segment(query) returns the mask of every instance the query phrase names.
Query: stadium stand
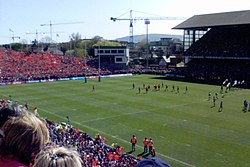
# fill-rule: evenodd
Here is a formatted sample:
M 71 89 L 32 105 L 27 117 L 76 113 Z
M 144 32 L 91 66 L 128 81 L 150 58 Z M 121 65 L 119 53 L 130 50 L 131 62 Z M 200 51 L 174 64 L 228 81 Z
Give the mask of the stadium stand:
M 33 114 L 22 108 L 15 103 L 15 105 L 8 105 L 4 106 L 1 110 L 2 116 L 3 114 L 2 112 L 18 112 L 22 114 L 18 116 L 12 116 L 2 125 L 1 130 L 3 133 L 0 144 L 0 166 L 9 166 L 7 167 L 16 166 L 29 166 L 32 162 L 35 156 L 41 149 L 49 140 L 49 133 L 48 129 L 44 120 L 37 117 Z M 6 100 L 2 100 L 2 102 L 4 101 Z
M 68 123 L 63 122 L 59 123 L 54 122 L 46 119 L 47 128 L 44 123 L 44 127 L 49 130 L 44 131 L 48 134 L 43 137 L 47 139 L 49 134 L 51 143 L 46 143 L 45 148 L 59 147 L 64 147 L 78 152 L 82 161 L 84 167 L 110 166 L 115 167 L 125 166 L 132 167 L 136 165 L 141 159 L 135 157 L 128 153 L 124 153 L 122 147 L 116 144 L 112 146 L 106 145 L 107 140 L 104 136 L 103 139 L 99 133 L 95 137 L 91 137 L 90 135 L 85 132 L 74 127 Z M 2 99 L 0 108 L 2 106 L 1 112 L 6 112 L 4 107 L 6 102 L 10 103 L 14 103 L 10 100 Z M 26 109 L 25 113 L 29 114 L 35 117 L 35 116 Z M 37 163 L 41 163 L 41 158 L 45 157 L 40 157 Z M 47 157 L 42 152 L 41 155 Z M 16 105 L 21 106 L 20 104 L 15 103 Z M 2 116 L 0 119 L 2 122 Z M 34 119 L 38 121 L 38 118 Z M 25 163 L 28 164 L 28 162 Z M 46 150 L 45 153 L 46 155 Z
M 97 69 L 92 67 L 85 63 L 84 59 L 79 57 L 63 56 L 57 56 L 47 52 L 34 54 L 36 53 L 28 54 L 28 55 L 23 52 L 18 52 L 11 50 L 0 50 L 0 66 L 1 74 L 0 83 L 4 83 L 18 81 L 23 81 L 43 79 L 50 79 L 63 78 L 75 76 L 82 76 L 86 74 L 89 75 L 97 75 Z M 91 60 L 86 60 L 89 61 Z
M 111 166 L 115 167 L 122 166 L 135 166 L 139 160 L 131 155 L 126 153 L 119 151 L 120 146 L 110 147 L 105 144 L 105 139 L 98 134 L 93 138 L 85 132 L 75 128 L 71 125 L 66 123 L 55 123 L 51 121 L 47 120 L 48 125 L 51 139 L 56 145 L 66 147 L 73 148 L 79 152 L 81 157 L 83 161 L 84 166 Z
M 249 31 L 250 26 L 250 22 L 249 18 L 250 14 L 249 10 L 245 11 L 241 11 L 211 14 L 197 15 L 190 18 L 173 28 L 176 29 L 184 29 L 184 44 L 185 50 L 184 54 L 186 66 L 185 68 L 176 70 L 175 74 L 183 75 L 188 78 L 213 82 L 220 84 L 226 79 L 232 80 L 245 81 L 249 84 L 250 70 L 249 72 L 250 56 L 250 48 L 249 50 L 250 35 Z
M 134 73 L 139 74 L 143 73 L 156 74 L 170 74 L 174 76 L 182 76 L 186 79 L 191 79 L 213 83 L 221 84 L 227 79 L 232 82 L 236 80 L 242 82 L 250 83 L 250 50 L 249 46 L 250 40 L 250 35 L 249 31 L 250 25 L 250 10 L 248 11 L 243 11 L 211 14 L 194 16 L 173 28 L 184 29 L 185 65 L 187 67 L 163 70 L 155 69 L 146 69 L 140 65 L 134 65 L 129 68 L 122 66 L 117 66 L 107 61 L 102 63 L 101 70 L 101 75 L 116 73 Z M 1 74 L 0 83 L 5 83 L 17 81 L 24 81 L 44 79 L 52 79 L 72 77 L 83 76 L 87 75 L 92 76 L 98 75 L 98 60 L 89 58 L 85 60 L 79 57 L 63 56 L 55 55 L 46 52 L 42 53 L 37 53 L 27 54 L 23 52 L 18 52 L 11 50 L 0 50 L 0 72 Z M 79 152 L 85 166 L 134 166 L 141 160 L 134 157 L 129 154 L 120 152 L 120 146 L 111 147 L 106 145 L 104 139 L 99 136 L 93 138 L 85 132 L 75 128 L 71 125 L 66 123 L 57 123 L 47 120 L 51 140 L 57 145 L 72 148 Z

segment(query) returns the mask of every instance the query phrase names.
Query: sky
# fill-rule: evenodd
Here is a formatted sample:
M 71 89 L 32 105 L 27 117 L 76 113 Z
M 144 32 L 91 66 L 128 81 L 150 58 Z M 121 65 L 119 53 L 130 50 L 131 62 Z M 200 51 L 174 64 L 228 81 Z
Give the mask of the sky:
M 110 17 L 114 17 L 122 19 L 126 18 L 130 18 L 130 10 L 132 10 L 133 17 L 144 17 L 142 18 L 153 17 L 157 18 L 164 17 L 173 17 L 177 19 L 165 20 L 150 20 L 150 24 L 148 26 L 148 33 L 171 34 L 183 35 L 183 30 L 173 30 L 172 28 L 187 19 L 195 15 L 245 10 L 249 10 L 250 4 L 245 0 L 230 1 L 228 0 L 0 0 L 0 45 L 13 42 L 12 38 L 14 35 L 14 42 L 30 42 L 37 38 L 38 42 L 46 37 L 50 37 L 50 28 L 49 24 L 51 23 L 52 35 L 53 40 L 57 42 L 65 42 L 70 40 L 70 36 L 74 33 L 79 33 L 83 39 L 87 39 L 92 38 L 97 35 L 103 37 L 104 39 L 111 40 L 129 35 L 129 20 L 122 20 L 114 22 L 110 20 Z M 143 20 L 138 20 L 133 25 L 133 34 L 136 35 L 146 34 L 147 30 Z M 45 26 L 41 26 L 41 24 L 46 24 Z

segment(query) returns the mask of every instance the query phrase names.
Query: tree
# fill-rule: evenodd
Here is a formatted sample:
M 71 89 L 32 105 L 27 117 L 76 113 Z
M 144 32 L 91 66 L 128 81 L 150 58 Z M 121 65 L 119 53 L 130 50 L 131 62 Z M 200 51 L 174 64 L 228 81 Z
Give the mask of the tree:
M 95 44 L 103 40 L 103 37 L 98 36 L 94 36 L 92 39 L 93 43 Z
M 27 46 L 28 42 L 26 39 L 22 39 L 21 42 L 24 46 L 25 43 Z
M 83 57 L 85 54 L 85 50 L 83 49 L 76 48 L 75 51 L 75 56 L 79 57 Z
M 81 40 L 81 35 L 78 33 L 73 33 L 72 35 L 71 33 L 70 40 L 71 44 L 72 42 L 73 49 L 78 48 L 81 46 L 79 45 Z
M 92 47 L 94 43 L 93 42 L 93 41 L 89 39 L 90 40 L 82 40 L 79 45 L 80 47 L 80 48 L 88 50 L 88 49 Z
M 20 43 L 12 43 L 11 46 L 12 49 L 16 51 L 21 50 L 23 47 L 24 46 Z
M 137 43 L 136 46 L 137 49 L 141 52 L 145 52 L 147 47 L 147 43 L 145 39 L 143 40 L 142 41 Z
M 45 44 L 49 44 L 51 42 L 51 38 L 48 36 L 44 36 L 46 37 L 41 38 L 40 43 Z
M 70 56 L 74 56 L 75 52 L 74 50 L 67 50 L 65 53 L 65 55 Z
M 94 46 L 121 46 L 121 44 L 117 42 L 114 42 L 106 40 L 101 40 L 103 41 L 100 41 L 93 45 Z

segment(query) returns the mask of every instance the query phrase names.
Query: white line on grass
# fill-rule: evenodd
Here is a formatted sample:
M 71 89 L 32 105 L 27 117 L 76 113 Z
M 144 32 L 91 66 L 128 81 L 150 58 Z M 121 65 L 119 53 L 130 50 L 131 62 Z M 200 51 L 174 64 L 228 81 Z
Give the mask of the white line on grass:
M 121 138 L 112 135 L 97 129 L 91 127 L 87 125 L 84 125 L 80 123 L 75 121 L 70 121 L 72 122 L 79 125 L 87 128 L 100 133 L 104 134 L 108 136 L 112 136 L 112 137 L 125 143 L 129 143 L 130 145 L 130 142 Z M 166 155 L 160 153 L 156 153 L 159 155 L 163 157 L 167 158 L 176 162 L 182 164 L 186 166 L 192 167 L 196 167 L 193 165 L 180 160 L 176 159 L 172 157 L 170 157 Z M 61 116 L 61 115 L 50 112 L 49 111 L 44 109 L 39 109 L 45 112 L 60 118 L 65 119 L 65 117 Z M 137 147 L 141 148 L 142 149 L 143 147 L 138 145 Z
M 130 143 L 130 142 L 121 138 L 112 135 L 97 129 L 91 127 L 87 125 L 84 125 L 80 123 L 75 121 L 70 121 L 72 122 L 79 125 L 87 128 L 92 130 L 93 131 L 94 131 L 104 134 L 108 136 L 110 136 L 125 143 L 131 144 Z M 180 164 L 182 164 L 186 166 L 193 167 L 195 167 L 195 165 L 190 164 L 180 160 L 174 158 L 160 153 L 158 152 L 157 154 L 163 157 L 167 158 L 176 162 Z M 39 108 L 41 109 L 38 110 L 41 110 L 47 113 L 63 119 L 66 119 L 66 117 L 60 115 L 55 113 L 53 113 L 47 110 Z M 139 113 L 141 112 L 133 112 L 135 113 L 130 113 L 126 115 Z M 182 105 L 174 105 L 176 106 L 171 106 L 173 107 L 184 106 Z M 138 147 L 142 149 L 143 149 L 143 147 L 139 145 L 136 147 Z M 118 116 L 113 116 L 115 117 L 122 116 L 120 115 L 116 115 Z M 143 112 L 149 112 L 147 111 L 140 111 Z M 183 104 L 186 105 L 188 104 Z M 204 101 L 203 99 L 202 101 Z
M 90 120 L 82 121 L 79 123 L 84 123 L 97 121 L 102 120 L 113 118 L 119 117 L 123 116 L 136 114 L 150 112 L 148 111 L 140 111 L 138 112 L 133 112 L 125 114 L 121 114 L 113 116 L 106 117 L 102 117 Z M 208 99 L 203 99 L 202 101 L 196 102 L 191 103 L 183 104 L 168 106 L 165 108 L 174 108 L 182 106 L 190 105 L 198 103 L 201 103 L 207 100 Z
M 191 105 L 196 104 L 202 103 L 206 101 L 207 101 L 207 99 L 203 99 L 203 100 L 195 102 L 183 104 L 180 104 L 168 106 L 165 108 L 177 108 L 178 107 Z
M 141 111 L 137 112 L 133 112 L 125 114 L 121 114 L 113 116 L 105 117 L 98 118 L 90 120 L 82 121 L 79 123 L 84 123 L 96 121 L 107 119 L 119 117 L 123 116 L 136 114 L 148 112 L 149 111 Z

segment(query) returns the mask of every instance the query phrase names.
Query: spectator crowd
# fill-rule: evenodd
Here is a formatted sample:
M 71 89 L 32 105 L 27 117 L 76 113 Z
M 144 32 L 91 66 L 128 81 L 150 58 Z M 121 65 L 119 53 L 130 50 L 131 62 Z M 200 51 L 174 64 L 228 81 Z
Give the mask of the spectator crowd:
M 60 55 L 56 55 L 47 52 L 35 53 L 28 54 L 24 52 L 20 51 L 8 50 L 4 49 L 0 49 L 0 83 L 18 82 L 21 81 L 44 80 L 64 78 L 74 77 L 91 76 L 98 76 L 98 60 L 94 58 L 86 57 L 88 58 L 80 57 L 68 56 Z M 171 71 L 169 70 L 165 70 L 153 69 L 151 68 L 147 69 L 141 65 L 131 65 L 130 67 L 121 65 L 112 64 L 105 62 L 101 62 L 100 73 L 101 75 L 120 74 L 128 73 L 139 74 L 147 73 L 148 74 L 164 74 Z
M 78 129 L 67 123 L 56 123 L 46 119 L 42 118 L 27 110 L 27 107 L 19 105 L 17 102 L 13 102 L 9 100 L 0 100 L 0 166 L 19 167 L 19 166 L 26 167 L 37 167 L 41 166 L 56 167 L 78 167 L 82 166 L 87 167 L 118 167 L 122 166 L 133 167 L 141 160 L 127 153 L 124 153 L 122 147 L 115 144 L 111 146 L 106 145 L 107 139 L 102 137 L 98 132 L 95 137 L 92 137 L 84 131 Z
M 95 137 L 91 137 L 90 135 L 85 132 L 75 128 L 71 125 L 66 123 L 54 123 L 48 120 L 47 122 L 51 139 L 55 144 L 60 146 L 69 147 L 72 149 L 77 150 L 80 154 L 81 158 L 83 161 L 84 166 L 88 167 L 107 166 L 115 167 L 124 166 L 132 167 L 136 165 L 139 160 L 133 156 L 127 153 L 123 153 L 123 148 L 117 145 L 109 146 L 104 143 L 108 140 L 106 138 L 102 138 L 98 132 Z
M 250 75 L 249 69 L 250 61 L 250 51 L 249 47 L 250 39 L 249 26 L 239 26 L 235 27 L 220 27 L 211 29 L 198 40 L 195 42 L 185 51 L 184 56 L 191 59 L 186 63 L 186 67 L 175 71 L 176 74 L 180 74 L 188 78 L 196 79 L 200 80 L 213 81 L 221 83 L 228 78 L 234 80 L 245 80 L 248 84 Z
M 78 57 L 68 56 L 54 55 L 50 53 L 46 52 L 42 53 L 35 53 L 27 54 L 23 52 L 19 51 L 8 50 L 2 49 L 0 52 L 0 83 L 3 83 L 19 81 L 26 81 L 44 79 L 52 79 L 72 77 L 83 76 L 86 74 L 89 75 L 97 75 L 97 69 L 85 63 L 91 60 L 90 57 L 88 60 L 84 60 L 84 58 Z

